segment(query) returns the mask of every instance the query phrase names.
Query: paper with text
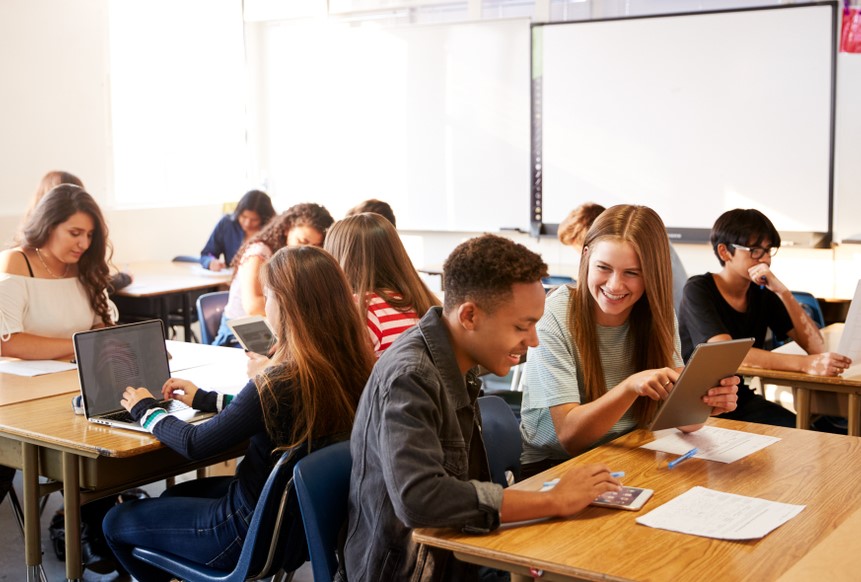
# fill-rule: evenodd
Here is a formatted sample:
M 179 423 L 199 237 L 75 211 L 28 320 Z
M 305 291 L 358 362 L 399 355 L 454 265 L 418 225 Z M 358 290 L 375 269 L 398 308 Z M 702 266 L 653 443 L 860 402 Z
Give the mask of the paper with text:
M 695 486 L 683 494 L 642 516 L 636 519 L 637 523 L 650 527 L 705 537 L 730 540 L 744 540 L 761 538 L 800 513 L 806 506 L 781 503 L 757 498 L 737 495 Z
M 692 458 L 730 463 L 749 455 L 770 445 L 780 440 L 781 438 L 708 426 L 689 434 L 682 433 L 676 429 L 670 429 L 655 433 L 659 438 L 640 447 L 673 454 L 681 455 L 696 447 L 700 451 Z
M 4 373 L 22 376 L 29 377 L 66 371 L 76 369 L 76 365 L 72 363 L 50 360 L 24 360 L 0 358 L 0 373 Z

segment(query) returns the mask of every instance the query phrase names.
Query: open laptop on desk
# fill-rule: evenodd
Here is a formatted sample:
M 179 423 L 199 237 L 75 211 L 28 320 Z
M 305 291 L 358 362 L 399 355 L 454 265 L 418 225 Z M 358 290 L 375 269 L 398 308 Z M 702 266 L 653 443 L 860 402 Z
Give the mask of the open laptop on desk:
M 146 432 L 119 403 L 127 386 L 146 387 L 157 397 L 170 375 L 162 321 L 158 319 L 130 324 L 103 328 L 73 334 L 73 339 L 84 412 L 90 422 L 138 431 Z M 189 422 L 195 422 L 207 419 L 214 414 L 197 411 L 176 400 L 158 402 L 169 413 Z

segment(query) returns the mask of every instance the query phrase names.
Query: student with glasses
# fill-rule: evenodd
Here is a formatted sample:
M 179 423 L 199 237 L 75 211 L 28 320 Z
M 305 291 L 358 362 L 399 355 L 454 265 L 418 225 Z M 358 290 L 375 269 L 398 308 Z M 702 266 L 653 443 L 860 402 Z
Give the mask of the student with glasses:
M 827 352 L 820 330 L 772 270 L 771 263 L 781 244 L 780 235 L 767 217 L 755 209 L 734 209 L 726 212 L 717 219 L 711 231 L 710 242 L 722 268 L 719 272 L 691 277 L 685 287 L 679 315 L 679 321 L 683 358 L 687 360 L 698 343 L 755 337 L 754 346 L 743 361 L 744 365 L 824 376 L 838 376 L 851 365 L 851 360 L 843 355 Z M 727 418 L 795 428 L 795 415 L 778 405 L 768 401 L 743 384 L 739 386 L 736 410 L 721 416 Z M 806 351 L 808 355 L 794 355 L 774 353 L 765 349 L 766 332 L 769 328 L 774 335 L 787 335 Z

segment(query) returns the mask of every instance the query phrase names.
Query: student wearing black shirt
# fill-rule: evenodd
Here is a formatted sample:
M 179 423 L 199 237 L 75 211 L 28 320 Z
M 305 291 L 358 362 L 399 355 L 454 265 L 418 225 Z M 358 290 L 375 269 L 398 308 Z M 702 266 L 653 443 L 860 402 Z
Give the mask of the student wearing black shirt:
M 698 343 L 754 337 L 754 346 L 744 360 L 743 365 L 825 376 L 838 376 L 851 365 L 851 359 L 842 355 L 825 351 L 824 340 L 816 325 L 771 269 L 771 262 L 781 243 L 780 235 L 767 217 L 755 209 L 735 209 L 722 214 L 712 228 L 710 241 L 722 268 L 719 272 L 691 277 L 685 287 L 679 315 L 680 335 L 684 360 L 688 359 Z M 784 426 L 795 427 L 795 416 L 777 404 L 768 401 L 744 385 L 739 385 L 737 409 L 721 416 L 726 418 Z M 806 351 L 808 355 L 794 355 L 774 353 L 764 349 L 767 329 L 776 335 L 787 335 Z

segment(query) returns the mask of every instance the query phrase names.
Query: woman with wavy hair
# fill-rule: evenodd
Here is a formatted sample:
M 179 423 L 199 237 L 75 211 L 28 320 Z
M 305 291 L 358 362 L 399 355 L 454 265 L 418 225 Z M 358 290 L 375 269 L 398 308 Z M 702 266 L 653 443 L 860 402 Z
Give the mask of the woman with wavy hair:
M 0 252 L 0 343 L 2 355 L 28 359 L 57 359 L 72 358 L 74 350 L 71 337 L 74 332 L 112 324 L 115 317 L 115 310 L 106 293 L 109 283 L 109 259 L 112 251 L 108 238 L 108 230 L 98 205 L 92 197 L 80 187 L 72 184 L 63 184 L 52 189 L 33 210 L 23 227 L 21 245 Z
M 251 439 L 247 450 L 233 478 L 194 480 L 169 489 L 159 498 L 125 502 L 110 511 L 103 525 L 108 542 L 123 566 L 138 580 L 169 580 L 171 576 L 132 557 L 132 548 L 143 547 L 168 552 L 220 570 L 231 570 L 235 565 L 261 490 L 281 451 L 295 450 L 292 462 L 325 443 L 348 438 L 357 404 L 374 362 L 364 326 L 352 302 L 352 292 L 338 264 L 327 252 L 313 247 L 296 247 L 279 250 L 262 270 L 266 299 L 266 316 L 278 336 L 270 366 L 252 380 L 234 398 L 200 389 L 189 381 L 170 378 L 160 390 L 163 397 L 181 400 L 197 409 L 219 413 L 206 423 L 191 425 L 164 413 L 145 387 L 127 387 L 121 404 L 163 443 L 187 457 L 200 460 Z
M 293 206 L 283 213 L 270 221 L 265 228 L 245 241 L 236 253 L 231 264 L 234 269 L 234 274 L 231 282 L 228 299 L 217 336 L 213 341 L 213 345 L 238 346 L 237 340 L 227 324 L 229 320 L 250 315 L 264 315 L 264 298 L 260 275 L 263 267 L 275 252 L 284 247 L 307 245 L 322 247 L 328 229 L 334 220 L 325 207 L 312 203 L 301 203 Z
M 441 304 L 439 300 L 427 287 L 418 275 L 393 225 L 385 217 L 375 213 L 359 213 L 337 222 L 329 231 L 324 247 L 341 265 L 352 287 L 361 318 L 366 322 L 375 353 L 379 357 L 399 335 L 417 323 L 422 316 L 433 306 Z
M 524 444 L 522 458 L 524 476 L 534 474 L 649 422 L 661 400 L 667 397 L 679 375 L 682 363 L 679 337 L 672 302 L 672 280 L 669 245 L 663 221 L 652 209 L 643 206 L 621 205 L 609 208 L 595 220 L 584 239 L 577 286 L 563 285 L 547 298 L 545 312 L 537 326 L 539 346 L 529 350 L 525 372 L 521 428 Z M 712 415 L 735 409 L 738 377 L 723 378 L 720 386 L 711 388 L 702 400 L 713 408 Z M 682 429 L 697 430 L 697 426 Z

